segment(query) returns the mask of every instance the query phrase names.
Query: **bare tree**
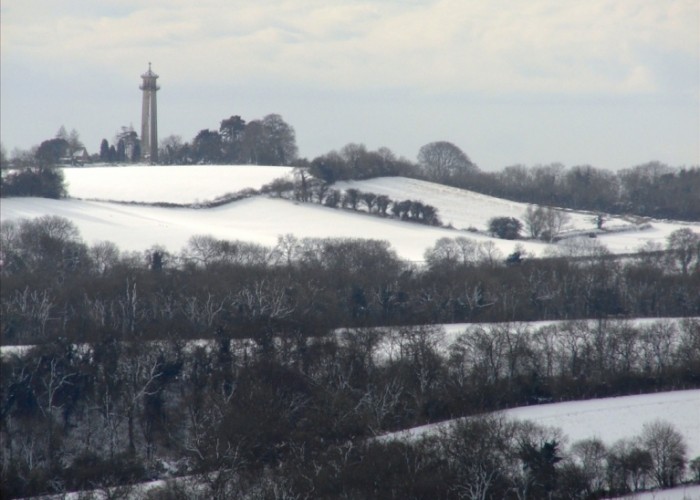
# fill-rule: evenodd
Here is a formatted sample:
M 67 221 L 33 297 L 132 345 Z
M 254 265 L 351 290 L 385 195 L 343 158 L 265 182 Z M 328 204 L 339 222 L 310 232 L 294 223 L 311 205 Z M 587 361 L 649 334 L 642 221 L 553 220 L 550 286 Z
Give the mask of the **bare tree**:
M 667 247 L 669 254 L 669 259 L 672 264 L 678 266 L 683 274 L 687 275 L 690 269 L 691 264 L 695 261 L 695 267 L 700 269 L 700 235 L 689 228 L 683 228 L 674 231 L 668 236 L 667 243 Z
M 128 451 L 134 454 L 136 449 L 135 434 L 135 421 L 145 397 L 156 394 L 156 380 L 163 375 L 162 366 L 157 353 L 152 351 L 140 352 L 138 346 L 132 343 L 128 345 L 128 355 L 124 357 L 124 361 L 119 363 L 117 377 L 123 381 L 122 391 L 123 407 L 127 422 L 128 440 Z
M 440 238 L 435 244 L 433 248 L 426 250 L 425 255 L 425 259 L 429 266 L 434 267 L 441 265 L 452 267 L 456 265 L 467 267 L 477 263 L 479 259 L 479 249 L 477 244 L 474 240 L 460 236 L 456 238 Z
M 386 417 L 397 411 L 396 410 L 404 391 L 403 386 L 399 380 L 395 378 L 380 386 L 370 385 L 360 400 L 358 406 L 362 407 L 369 415 L 369 420 L 368 424 L 371 432 L 376 435 L 381 433 L 384 427 Z
M 377 200 L 377 196 L 373 193 L 361 193 L 360 198 L 362 202 L 366 205 L 367 209 L 368 212 L 371 213 L 375 205 Z
M 158 154 L 160 161 L 166 164 L 184 163 L 188 160 L 182 156 L 186 149 L 186 145 L 183 141 L 181 136 L 177 135 L 169 135 L 160 141 Z
M 343 207 L 349 207 L 354 210 L 357 210 L 357 207 L 361 198 L 361 192 L 354 188 L 348 188 L 345 192 L 344 197 L 343 195 L 342 201 Z
M 539 238 L 551 242 L 559 234 L 570 219 L 570 216 L 565 212 L 548 207 L 536 206 L 531 205 L 527 208 L 523 217 L 526 227 L 532 238 Z
M 484 500 L 498 497 L 498 486 L 503 494 L 505 463 L 510 452 L 509 448 L 515 429 L 514 425 L 501 417 L 485 416 L 459 420 L 442 432 L 442 441 L 448 464 L 455 474 L 455 481 L 452 487 L 459 497 L 474 500 Z
M 418 155 L 418 162 L 424 173 L 430 178 L 437 181 L 445 181 L 458 175 L 475 171 L 476 167 L 467 156 L 460 148 L 449 142 L 445 141 L 437 141 L 425 145 L 420 148 Z
M 646 488 L 646 482 L 652 470 L 653 465 L 650 453 L 639 444 L 637 439 L 621 439 L 614 443 L 610 448 L 607 456 L 606 479 L 609 490 L 621 492 L 638 491 Z
M 606 483 L 606 472 L 608 451 L 603 442 L 597 438 L 593 438 L 575 442 L 571 448 L 571 452 L 577 464 L 581 466 L 588 484 L 588 490 L 589 494 L 595 494 L 598 492 L 603 491 Z
M 525 223 L 525 226 L 532 238 L 539 238 L 544 228 L 543 219 L 541 216 L 542 208 L 538 206 L 529 205 L 526 210 L 525 214 L 522 216 Z
M 0 169 L 4 169 L 9 168 L 8 155 L 7 151 L 3 144 L 1 142 L 0 144 Z
M 71 380 L 76 376 L 76 373 L 69 368 L 57 355 L 53 355 L 49 360 L 42 356 L 37 363 L 36 371 L 40 378 L 41 384 L 45 398 L 41 407 L 42 412 L 47 421 L 47 456 L 51 457 L 54 453 L 56 444 L 54 437 L 54 433 L 57 427 L 55 422 L 57 410 L 61 409 L 63 405 L 58 402 L 57 397 L 58 393 L 66 386 L 72 384 Z
M 643 444 L 651 455 L 653 467 L 653 476 L 658 486 L 662 488 L 674 487 L 682 479 L 687 460 L 687 446 L 681 434 L 668 422 L 659 420 L 643 425 L 641 439 Z

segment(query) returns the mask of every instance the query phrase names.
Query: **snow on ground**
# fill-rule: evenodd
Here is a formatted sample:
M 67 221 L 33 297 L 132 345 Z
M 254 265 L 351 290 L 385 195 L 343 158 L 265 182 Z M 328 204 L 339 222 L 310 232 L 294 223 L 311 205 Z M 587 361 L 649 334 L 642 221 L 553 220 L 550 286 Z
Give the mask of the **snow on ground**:
M 612 500 L 700 500 L 700 485 L 687 485 L 671 489 L 665 490 L 660 490 L 628 495 L 623 497 L 618 497 Z M 129 492 L 124 493 L 126 499 L 131 500 L 136 500 L 144 498 L 148 493 L 159 488 L 166 487 L 169 482 L 182 485 L 183 482 L 187 486 L 196 488 L 196 479 L 189 477 L 183 478 L 173 478 L 169 480 L 159 480 L 131 485 Z M 74 492 L 58 495 L 50 495 L 38 497 L 33 497 L 37 500 L 79 500 L 86 497 L 96 500 L 108 499 L 117 492 L 117 488 L 111 488 L 103 490 L 97 490 Z
M 288 167 L 230 166 L 130 166 L 77 168 L 64 169 L 70 197 L 83 199 L 54 200 L 34 198 L 4 198 L 0 200 L 0 221 L 58 215 L 73 221 L 88 244 L 109 239 L 125 250 L 142 250 L 158 243 L 175 252 L 179 251 L 193 234 L 207 234 L 224 239 L 237 239 L 273 246 L 279 235 L 291 233 L 298 237 L 358 237 L 387 240 L 403 259 L 421 261 L 424 252 L 440 238 L 462 236 L 482 241 L 493 241 L 504 254 L 511 253 L 517 243 L 536 256 L 543 254 L 548 245 L 537 242 L 517 242 L 493 239 L 469 232 L 436 228 L 260 196 L 209 209 L 164 208 L 89 201 L 84 199 L 126 201 L 184 203 L 212 200 L 225 194 L 250 188 L 257 189 L 273 180 L 291 174 Z M 586 437 L 599 437 L 609 444 L 621 438 L 638 436 L 643 424 L 658 418 L 672 422 L 686 438 L 689 458 L 700 454 L 700 390 L 561 403 L 517 408 L 503 413 L 514 418 L 532 420 L 543 425 L 559 426 L 572 442 Z M 459 229 L 474 227 L 483 231 L 490 217 L 503 216 L 521 218 L 527 205 L 417 180 L 401 178 L 380 178 L 363 181 L 337 184 L 337 188 L 354 187 L 359 190 L 387 195 L 394 200 L 415 199 L 437 207 L 443 222 Z M 596 239 L 614 253 L 632 252 L 648 241 L 664 244 L 669 233 L 681 227 L 690 227 L 700 233 L 700 224 L 650 221 L 651 227 L 642 231 L 617 232 L 601 235 Z M 644 494 L 639 500 L 700 498 L 700 488 Z M 594 230 L 592 214 L 571 212 L 571 230 Z M 416 436 L 446 424 L 434 424 L 388 436 Z M 466 325 L 453 325 L 445 329 L 446 341 L 463 331 Z M 606 227 L 619 228 L 630 223 L 618 218 L 607 221 Z
M 481 329 L 491 333 L 498 329 L 505 328 L 513 332 L 532 335 L 533 333 L 546 326 L 557 325 L 564 327 L 566 323 L 586 321 L 589 328 L 594 328 L 599 320 L 549 320 L 545 321 L 499 323 L 461 323 L 434 325 L 422 325 L 434 329 L 435 336 L 432 340 L 434 347 L 439 354 L 446 357 L 450 355 L 450 348 L 465 332 Z M 402 344 L 406 342 L 402 330 L 420 328 L 422 326 L 406 326 L 404 327 L 381 327 L 377 329 L 390 333 L 377 346 L 376 357 L 375 361 L 379 363 L 389 360 L 401 358 Z M 666 324 L 679 326 L 679 322 L 690 319 L 700 321 L 700 317 L 690 317 L 688 318 L 645 318 L 611 319 L 606 321 L 607 325 L 615 325 L 626 324 L 636 328 L 648 327 L 657 322 L 662 322 Z M 335 332 L 341 340 L 347 330 L 340 329 Z
M 437 228 L 309 204 L 298 204 L 291 201 L 258 196 L 211 209 L 171 208 L 117 204 L 105 201 L 165 202 L 186 204 L 213 200 L 228 193 L 258 188 L 274 179 L 291 175 L 291 167 L 197 165 L 193 166 L 137 166 L 64 168 L 70 199 L 54 200 L 30 198 L 3 198 L 0 202 L 0 220 L 37 217 L 48 214 L 61 216 L 75 222 L 87 244 L 109 239 L 125 250 L 143 250 L 158 244 L 173 252 L 179 252 L 191 236 L 208 234 L 221 239 L 242 240 L 270 246 L 275 244 L 278 236 L 290 233 L 298 237 L 355 237 L 387 240 L 402 259 L 423 261 L 424 252 L 440 238 L 462 236 L 484 242 L 491 240 L 504 255 L 512 253 L 518 244 L 528 253 L 539 257 L 551 246 L 540 242 L 502 240 L 462 230 L 471 227 L 484 231 L 490 217 L 503 216 L 522 217 L 527 205 L 428 182 L 398 177 L 389 177 L 337 184 L 337 188 L 354 187 L 358 189 L 387 195 L 394 200 L 415 199 L 436 206 L 443 222 L 452 224 L 455 229 Z M 700 231 L 700 223 L 692 224 L 652 221 L 649 229 L 602 234 L 596 240 L 615 253 L 634 252 L 647 240 L 663 244 L 672 230 L 689 225 Z M 588 231 L 595 229 L 591 213 L 571 213 L 571 230 Z M 633 225 L 619 218 L 608 220 L 605 227 L 634 229 Z
M 506 200 L 466 190 L 420 180 L 400 177 L 381 177 L 367 180 L 342 182 L 335 184 L 336 189 L 346 189 L 351 187 L 362 191 L 388 196 L 394 200 L 412 199 L 421 201 L 437 208 L 442 222 L 446 225 L 450 224 L 457 229 L 475 228 L 480 231 L 486 231 L 491 217 L 513 217 L 522 220 L 528 204 Z M 671 232 L 682 227 L 692 227 L 700 233 L 700 224 L 695 224 L 650 220 L 650 227 L 636 230 L 634 222 L 621 217 L 607 217 L 604 228 L 610 232 L 598 232 L 596 226 L 594 213 L 565 210 L 570 218 L 564 232 L 596 232 L 597 241 L 614 253 L 629 253 L 637 251 L 642 244 L 649 241 L 665 245 L 666 239 Z
M 416 261 L 422 260 L 424 251 L 433 246 L 439 238 L 460 236 L 460 232 L 324 207 L 314 204 L 298 204 L 288 200 L 258 196 L 214 208 L 202 209 L 141 206 L 78 200 L 54 200 L 39 198 L 4 198 L 0 200 L 0 221 L 24 218 L 34 218 L 49 214 L 67 218 L 77 225 L 84 240 L 89 244 L 105 240 L 111 241 L 124 250 L 144 250 L 158 243 L 173 252 L 179 252 L 192 235 L 210 235 L 222 239 L 247 241 L 269 246 L 275 245 L 279 236 L 290 233 L 298 237 L 341 237 L 387 240 L 402 259 Z M 512 253 L 517 242 L 493 239 L 479 235 L 472 235 L 474 239 L 494 242 L 504 255 Z M 543 252 L 547 245 L 537 242 L 523 242 L 522 246 L 537 256 Z
M 342 182 L 336 184 L 336 188 L 341 189 L 354 188 L 364 192 L 386 195 L 394 200 L 412 199 L 421 201 L 437 208 L 442 222 L 446 225 L 450 224 L 458 229 L 466 229 L 472 227 L 485 232 L 488 226 L 488 220 L 493 217 L 512 217 L 522 219 L 528 204 L 493 197 L 471 191 L 420 180 L 401 177 L 381 177 L 366 180 Z M 594 214 L 570 212 L 571 219 L 570 229 L 595 230 Z M 612 225 L 630 224 L 619 218 L 614 218 L 606 223 Z
M 688 458 L 700 456 L 700 390 L 686 390 L 659 393 L 537 405 L 516 408 L 503 411 L 503 415 L 509 418 L 520 420 L 529 420 L 544 426 L 560 428 L 570 444 L 582 439 L 597 437 L 610 446 L 621 438 L 634 438 L 641 433 L 643 425 L 658 419 L 671 422 L 683 436 L 688 447 Z M 441 422 L 385 435 L 380 439 L 413 439 L 436 431 L 451 422 Z
M 618 500 L 700 500 L 700 485 L 688 485 L 666 490 L 660 490 L 628 495 L 623 497 L 617 497 Z
M 605 443 L 612 444 L 620 438 L 633 438 L 641 434 L 643 425 L 658 419 L 672 423 L 684 437 L 688 446 L 688 457 L 694 458 L 700 454 L 700 390 L 689 390 L 630 396 L 522 407 L 506 411 L 508 417 L 520 420 L 531 420 L 545 426 L 560 427 L 572 443 L 582 439 L 594 437 L 599 438 Z
M 127 166 L 79 167 L 63 169 L 70 197 L 93 200 L 132 201 L 150 203 L 161 202 L 185 204 L 209 201 L 226 194 L 248 189 L 258 189 L 276 179 L 291 175 L 292 167 L 261 166 L 211 165 L 184 165 L 162 166 L 131 165 Z

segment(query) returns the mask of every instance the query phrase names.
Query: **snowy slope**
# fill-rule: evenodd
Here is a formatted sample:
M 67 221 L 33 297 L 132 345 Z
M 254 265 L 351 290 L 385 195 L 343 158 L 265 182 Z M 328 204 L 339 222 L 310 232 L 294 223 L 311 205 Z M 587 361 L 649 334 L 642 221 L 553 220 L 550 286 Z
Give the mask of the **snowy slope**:
M 419 200 L 438 208 L 441 219 L 444 224 L 451 224 L 458 229 L 476 228 L 485 231 L 490 217 L 509 217 L 522 218 L 528 204 L 506 200 L 466 190 L 420 180 L 400 177 L 382 177 L 367 180 L 336 183 L 336 187 L 340 189 L 354 188 L 364 192 L 386 195 L 393 199 L 401 200 L 406 199 Z M 576 213 L 571 212 L 571 228 L 593 230 L 595 226 L 592 214 Z M 620 218 L 611 220 L 609 225 L 629 224 Z
M 434 328 L 434 336 L 431 340 L 436 352 L 446 358 L 450 356 L 450 348 L 464 333 L 482 330 L 491 334 L 500 330 L 506 329 L 519 335 L 531 335 L 544 327 L 557 325 L 563 329 L 567 324 L 576 323 L 581 324 L 583 320 L 549 320 L 547 321 L 515 322 L 505 323 L 459 323 L 435 325 L 423 325 Z M 396 327 L 378 328 L 388 333 L 394 332 L 399 334 L 388 335 L 377 344 L 375 361 L 379 363 L 389 360 L 397 359 L 402 356 L 402 335 Z M 666 325 L 679 327 L 681 322 L 689 319 L 700 320 L 697 316 L 688 318 L 641 318 L 615 319 L 607 320 L 606 325 L 619 327 L 625 325 L 635 328 L 646 328 L 661 321 Z M 598 323 L 598 320 L 585 320 L 589 328 L 594 329 Z M 341 340 L 346 331 L 339 328 L 336 333 Z M 420 326 L 404 327 L 405 328 L 420 328 Z
M 672 423 L 683 436 L 688 446 L 688 457 L 693 458 L 700 454 L 700 390 L 685 390 L 659 393 L 548 404 L 515 408 L 502 412 L 506 417 L 519 420 L 529 420 L 544 426 L 560 428 L 569 439 L 568 444 L 587 438 L 598 437 L 609 446 L 621 438 L 632 438 L 639 435 L 644 424 L 659 419 Z M 427 433 L 435 432 L 450 422 L 443 422 L 419 427 L 382 436 L 381 439 L 413 439 Z
M 633 495 L 629 495 L 622 497 L 615 497 L 621 500 L 700 500 L 700 485 L 688 485 L 671 489 L 646 492 Z
M 279 235 L 291 233 L 299 237 L 360 237 L 386 240 L 405 260 L 423 260 L 423 253 L 440 238 L 462 236 L 482 241 L 493 241 L 504 254 L 512 252 L 518 242 L 534 255 L 542 255 L 549 246 L 542 243 L 504 241 L 460 230 L 471 226 L 484 231 L 489 218 L 497 216 L 523 217 L 526 205 L 440 185 L 404 178 L 384 178 L 340 184 L 336 188 L 354 187 L 363 191 L 385 194 L 394 200 L 415 199 L 436 206 L 444 223 L 451 223 L 457 230 L 430 227 L 290 201 L 259 196 L 211 209 L 167 208 L 130 205 L 84 200 L 93 199 L 149 202 L 190 203 L 214 199 L 225 194 L 249 188 L 256 189 L 276 178 L 290 175 L 291 169 L 283 167 L 190 166 L 168 167 L 135 166 L 131 167 L 101 167 L 64 169 L 71 199 L 0 198 L 0 222 L 50 214 L 64 217 L 75 222 L 87 244 L 109 239 L 125 250 L 143 250 L 155 244 L 162 244 L 171 251 L 178 252 L 193 234 L 210 234 L 221 239 L 236 239 L 274 246 Z M 508 410 L 507 415 L 561 428 L 571 441 L 596 436 L 610 444 L 619 438 L 636 436 L 644 423 L 659 418 L 668 420 L 678 427 L 688 441 L 690 458 L 700 454 L 700 391 L 681 391 L 650 395 L 534 406 Z M 700 223 L 690 224 L 650 220 L 651 228 L 641 231 L 618 232 L 596 238 L 615 253 L 631 252 L 647 241 L 664 244 L 669 233 L 681 227 L 689 227 L 700 233 Z M 594 228 L 590 213 L 571 213 L 571 229 L 588 231 Z M 433 430 L 435 425 L 406 431 L 402 435 L 415 435 Z M 446 330 L 446 341 L 458 333 L 464 326 L 456 325 Z M 612 219 L 606 225 L 612 227 L 630 224 L 622 219 Z
M 153 203 L 160 202 L 185 204 L 212 200 L 222 195 L 247 189 L 258 189 L 275 179 L 291 175 L 292 167 L 217 165 L 174 166 L 149 166 L 138 165 L 134 166 L 67 168 L 63 169 L 70 197 L 92 200 L 133 201 Z
M 337 188 L 355 187 L 360 190 L 389 195 L 394 200 L 415 199 L 437 207 L 443 222 L 452 224 L 456 230 L 430 227 L 310 204 L 298 204 L 291 201 L 258 196 L 215 208 L 204 209 L 139 206 L 86 200 L 99 200 L 182 203 L 212 200 L 228 193 L 258 188 L 274 179 L 292 175 L 289 167 L 234 166 L 151 166 L 64 168 L 71 199 L 59 200 L 24 198 L 4 198 L 0 200 L 0 220 L 37 217 L 49 214 L 65 217 L 77 224 L 86 243 L 108 240 L 127 250 L 142 250 L 157 244 L 177 253 L 192 235 L 209 234 L 222 239 L 236 239 L 274 246 L 278 236 L 291 233 L 299 237 L 354 237 L 387 240 L 403 259 L 422 261 L 425 250 L 433 246 L 439 238 L 463 236 L 483 242 L 492 241 L 504 255 L 512 253 L 518 244 L 533 255 L 542 256 L 551 245 L 532 241 L 506 241 L 459 229 L 474 227 L 483 231 L 491 217 L 502 216 L 522 217 L 527 205 L 427 182 L 404 178 L 382 178 L 338 184 Z M 645 242 L 665 243 L 668 233 L 687 225 L 700 232 L 700 223 L 691 224 L 652 221 L 649 229 L 605 234 L 592 241 L 601 243 L 614 253 L 634 252 Z M 591 214 L 571 212 L 571 230 L 590 231 L 594 226 Z M 630 224 L 620 219 L 612 219 L 605 226 L 612 228 Z
M 400 177 L 382 177 L 367 180 L 336 183 L 335 187 L 339 189 L 355 188 L 363 192 L 369 192 L 386 195 L 395 200 L 411 199 L 421 201 L 437 208 L 442 222 L 446 225 L 450 224 L 457 229 L 475 228 L 480 231 L 486 231 L 491 217 L 513 217 L 522 220 L 528 204 L 501 199 L 467 190 L 455 188 L 425 181 Z M 664 244 L 669 234 L 676 229 L 689 226 L 700 232 L 700 224 L 691 224 L 653 220 L 649 221 L 650 227 L 642 229 L 635 229 L 636 224 L 624 218 L 618 217 L 608 217 L 604 226 L 607 231 L 599 232 L 597 240 L 613 253 L 629 253 L 637 251 L 640 245 L 649 241 Z M 570 218 L 563 233 L 596 232 L 595 213 L 566 210 Z
M 296 204 L 288 200 L 268 198 L 260 196 L 209 209 L 171 208 L 125 205 L 77 200 L 54 200 L 34 198 L 13 198 L 0 200 L 0 220 L 33 218 L 48 214 L 64 217 L 74 222 L 81 232 L 83 239 L 89 244 L 103 240 L 112 241 L 125 250 L 142 250 L 156 244 L 164 245 L 170 251 L 178 252 L 192 235 L 207 234 L 223 239 L 248 241 L 270 246 L 275 244 L 278 236 L 290 233 L 300 237 L 352 237 L 387 240 L 401 257 L 408 260 L 422 260 L 424 251 L 442 237 L 454 237 L 462 234 L 455 231 L 343 211 L 312 204 Z M 511 241 L 493 240 L 504 254 L 511 253 L 517 243 Z M 540 243 L 525 243 L 527 250 L 540 254 L 546 246 Z M 476 239 L 487 241 L 491 239 L 477 234 Z

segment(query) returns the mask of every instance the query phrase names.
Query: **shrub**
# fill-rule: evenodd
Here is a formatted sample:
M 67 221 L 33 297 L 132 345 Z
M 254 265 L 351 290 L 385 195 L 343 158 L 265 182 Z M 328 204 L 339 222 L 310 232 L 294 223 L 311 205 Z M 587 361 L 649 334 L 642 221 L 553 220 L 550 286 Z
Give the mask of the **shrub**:
M 5 197 L 17 196 L 32 197 L 41 197 L 57 199 L 67 196 L 63 173 L 60 169 L 49 168 L 35 169 L 30 168 L 9 173 L 2 177 L 2 181 L 0 185 L 0 196 Z
M 523 225 L 518 219 L 511 217 L 495 217 L 490 219 L 488 224 L 489 232 L 498 237 L 504 239 L 508 239 L 510 240 L 519 238 Z
M 657 420 L 651 423 L 644 425 L 641 438 L 642 442 L 652 458 L 652 474 L 658 486 L 662 488 L 674 487 L 682 478 L 686 463 L 687 446 L 681 434 L 668 422 Z

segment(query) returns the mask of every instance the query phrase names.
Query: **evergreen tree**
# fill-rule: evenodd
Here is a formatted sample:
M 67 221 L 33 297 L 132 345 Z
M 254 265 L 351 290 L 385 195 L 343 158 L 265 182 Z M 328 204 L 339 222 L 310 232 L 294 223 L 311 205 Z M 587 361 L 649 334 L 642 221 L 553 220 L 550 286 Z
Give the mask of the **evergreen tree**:
M 108 142 L 106 138 L 101 141 L 100 148 L 100 160 L 104 162 L 109 162 L 110 160 L 110 147 Z

